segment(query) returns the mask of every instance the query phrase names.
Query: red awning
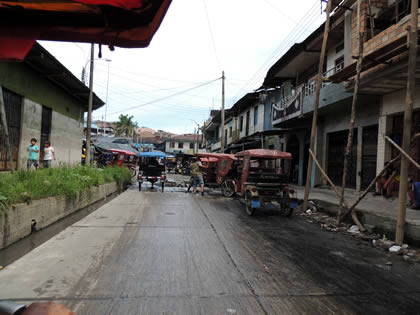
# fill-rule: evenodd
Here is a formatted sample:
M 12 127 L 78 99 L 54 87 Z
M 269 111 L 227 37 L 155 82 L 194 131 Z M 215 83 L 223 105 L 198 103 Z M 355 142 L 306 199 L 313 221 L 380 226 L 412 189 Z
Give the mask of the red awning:
M 23 60 L 26 55 L 36 40 L 45 40 L 96 43 L 113 46 L 133 48 L 140 48 L 147 47 L 160 25 L 169 7 L 171 0 L 58 0 L 53 3 L 49 0 L 0 0 L 0 39 L 2 43 L 0 47 L 0 60 Z
M 249 156 L 257 158 L 263 158 L 284 159 L 292 159 L 292 157 L 291 153 L 276 150 L 260 149 L 250 149 L 252 150 L 247 150 L 239 152 L 235 154 L 236 157 Z

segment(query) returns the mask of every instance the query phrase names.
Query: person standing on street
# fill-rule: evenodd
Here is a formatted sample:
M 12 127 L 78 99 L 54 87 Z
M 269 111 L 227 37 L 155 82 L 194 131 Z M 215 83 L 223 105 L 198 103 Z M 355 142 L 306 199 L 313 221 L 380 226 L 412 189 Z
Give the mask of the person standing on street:
M 199 185 L 201 188 L 201 195 L 204 195 L 204 186 L 203 175 L 201 169 L 201 163 L 197 158 L 191 165 L 191 175 L 193 179 L 193 189 L 194 195 L 197 191 L 197 186 Z
M 50 168 L 52 163 L 52 159 L 56 160 L 55 151 L 53 147 L 51 146 L 50 141 L 46 141 L 45 144 L 44 148 L 44 152 L 43 167 L 46 168 Z
M 28 147 L 29 157 L 28 155 L 27 168 L 29 170 L 33 164 L 34 168 L 37 170 L 39 166 L 38 162 L 38 158 L 39 148 L 36 144 L 37 143 L 37 139 L 36 138 L 32 138 L 31 141 L 31 143 Z

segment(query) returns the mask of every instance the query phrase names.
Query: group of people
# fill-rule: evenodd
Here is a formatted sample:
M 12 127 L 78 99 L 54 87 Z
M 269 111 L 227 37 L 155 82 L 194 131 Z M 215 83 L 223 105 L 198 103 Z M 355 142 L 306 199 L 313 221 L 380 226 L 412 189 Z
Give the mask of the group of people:
M 40 149 L 38 145 L 37 144 L 37 139 L 32 137 L 31 142 L 31 143 L 28 147 L 29 157 L 28 155 L 27 167 L 28 171 L 32 166 L 37 170 L 39 167 L 39 157 Z M 43 148 L 43 158 L 42 165 L 43 163 L 43 168 L 50 168 L 52 164 L 52 159 L 56 160 L 55 151 L 53 147 L 51 145 L 50 141 L 46 141 Z
M 377 180 L 376 185 L 376 189 L 374 193 L 375 196 L 381 195 L 385 198 L 389 198 L 396 197 L 399 192 L 400 176 L 397 168 L 395 168 L 393 164 L 389 162 L 386 163 L 387 168 L 384 174 Z M 420 182 L 415 182 L 414 183 L 412 179 L 408 179 L 408 198 L 409 196 L 408 206 L 413 209 L 420 209 Z

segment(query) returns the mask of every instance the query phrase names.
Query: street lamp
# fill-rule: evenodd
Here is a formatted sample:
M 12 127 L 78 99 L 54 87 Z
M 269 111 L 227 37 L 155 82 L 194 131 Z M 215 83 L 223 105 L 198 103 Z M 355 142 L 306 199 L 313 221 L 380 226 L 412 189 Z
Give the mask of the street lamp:
M 197 126 L 197 132 L 194 136 L 194 141 L 197 133 L 197 140 L 195 142 L 197 143 L 195 143 L 197 146 L 197 150 L 195 144 L 194 146 L 194 153 L 198 153 L 198 148 L 199 136 L 198 136 L 199 134 L 200 126 L 195 120 L 191 119 L 189 119 L 189 120 L 194 122 Z

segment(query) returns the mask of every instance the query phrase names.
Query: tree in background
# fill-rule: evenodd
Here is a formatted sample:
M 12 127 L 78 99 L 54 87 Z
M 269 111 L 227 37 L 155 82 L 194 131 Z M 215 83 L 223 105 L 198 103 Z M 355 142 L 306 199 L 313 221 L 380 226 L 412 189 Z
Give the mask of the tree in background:
M 138 129 L 138 123 L 133 121 L 134 116 L 130 116 L 121 114 L 119 117 L 119 121 L 117 122 L 116 123 L 116 136 L 121 136 L 134 137 L 136 130 L 137 127 Z

